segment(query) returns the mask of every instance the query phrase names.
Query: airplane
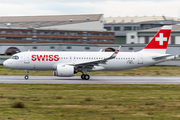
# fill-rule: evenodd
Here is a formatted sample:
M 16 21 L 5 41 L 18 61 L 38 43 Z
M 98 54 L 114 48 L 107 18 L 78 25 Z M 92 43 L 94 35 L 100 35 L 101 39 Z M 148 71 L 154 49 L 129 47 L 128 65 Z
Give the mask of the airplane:
M 64 52 L 57 51 L 51 52 L 53 51 L 32 51 L 22 52 L 15 54 L 9 59 L 3 62 L 3 65 L 8 68 L 22 70 L 26 70 L 26 74 L 24 78 L 29 80 L 29 70 L 49 70 L 54 71 L 54 76 L 63 77 L 70 77 L 79 72 L 82 72 L 81 79 L 86 80 L 90 80 L 90 76 L 86 73 L 88 72 L 95 71 L 118 71 L 132 69 L 147 66 L 152 65 L 169 60 L 173 59 L 176 57 L 167 53 L 166 55 L 166 51 L 171 31 L 172 27 L 173 26 L 163 26 L 150 42 L 149 42 L 145 48 L 140 51 L 136 52 L 119 52 L 121 47 L 119 46 L 117 50 L 114 52 L 68 52 L 62 51 Z

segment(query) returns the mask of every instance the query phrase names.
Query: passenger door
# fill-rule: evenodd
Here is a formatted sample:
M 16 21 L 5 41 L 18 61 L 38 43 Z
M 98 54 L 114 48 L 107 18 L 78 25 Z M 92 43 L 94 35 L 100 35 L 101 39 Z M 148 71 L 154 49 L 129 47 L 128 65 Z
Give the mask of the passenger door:
M 28 53 L 24 54 L 24 62 L 25 64 L 29 64 L 30 62 L 30 54 L 27 52 Z
M 143 55 L 142 54 L 138 54 L 138 64 L 143 64 Z

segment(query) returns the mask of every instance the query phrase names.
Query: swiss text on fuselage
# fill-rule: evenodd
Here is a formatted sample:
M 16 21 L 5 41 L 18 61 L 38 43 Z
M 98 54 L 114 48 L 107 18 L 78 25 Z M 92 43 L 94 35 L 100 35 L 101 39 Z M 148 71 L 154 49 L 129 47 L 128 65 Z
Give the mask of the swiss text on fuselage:
M 32 61 L 59 61 L 59 55 L 32 55 L 31 58 Z

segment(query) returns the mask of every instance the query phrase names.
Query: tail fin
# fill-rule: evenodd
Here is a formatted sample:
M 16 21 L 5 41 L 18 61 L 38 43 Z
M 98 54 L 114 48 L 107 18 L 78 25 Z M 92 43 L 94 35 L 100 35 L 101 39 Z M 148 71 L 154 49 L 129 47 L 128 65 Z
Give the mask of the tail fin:
M 154 52 L 164 54 L 166 53 L 167 46 L 169 41 L 170 34 L 171 32 L 172 26 L 163 26 L 159 31 L 149 43 L 142 51 L 144 52 L 145 51 Z

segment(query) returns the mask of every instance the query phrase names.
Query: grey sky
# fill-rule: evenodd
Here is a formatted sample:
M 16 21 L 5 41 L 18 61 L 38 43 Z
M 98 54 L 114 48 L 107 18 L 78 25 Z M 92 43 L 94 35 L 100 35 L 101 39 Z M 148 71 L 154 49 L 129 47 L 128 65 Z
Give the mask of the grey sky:
M 108 17 L 109 16 L 117 17 L 120 16 L 161 16 L 163 15 L 173 17 L 180 17 L 180 1 L 178 0 L 125 0 L 32 0 L 28 1 L 22 0 L 0 0 L 0 16 L 6 16 L 35 15 L 55 15 L 76 14 L 103 14 Z

